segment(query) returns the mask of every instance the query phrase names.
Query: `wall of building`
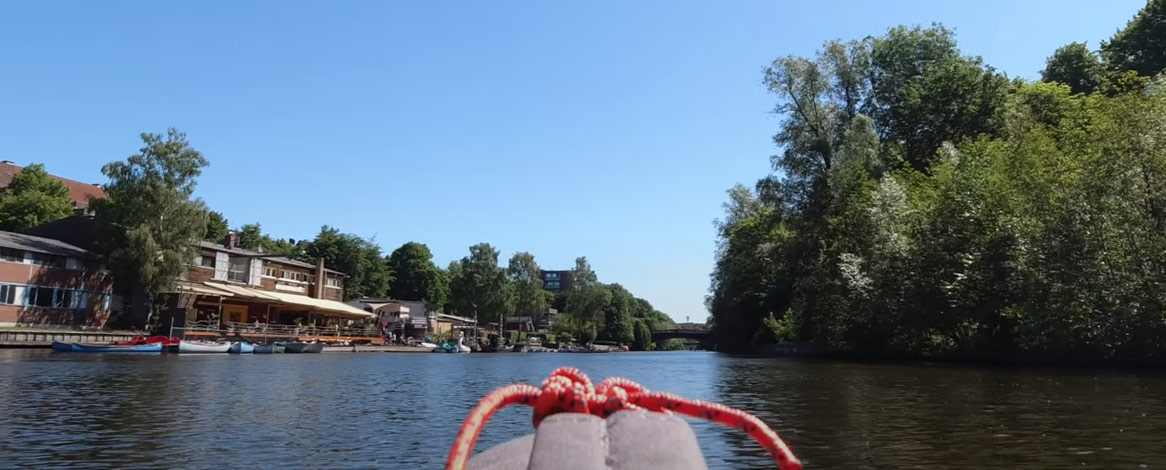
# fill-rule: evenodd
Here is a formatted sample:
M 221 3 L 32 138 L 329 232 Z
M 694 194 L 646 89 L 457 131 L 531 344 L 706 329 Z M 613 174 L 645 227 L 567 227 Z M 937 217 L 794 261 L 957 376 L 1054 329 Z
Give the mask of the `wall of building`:
M 72 260 L 66 264 L 79 269 L 48 267 L 7 260 L 0 260 L 0 326 L 32 325 L 87 327 L 101 327 L 108 318 L 111 299 L 112 280 L 107 272 L 90 270 L 82 263 Z M 48 296 L 47 305 L 36 305 L 33 296 Z

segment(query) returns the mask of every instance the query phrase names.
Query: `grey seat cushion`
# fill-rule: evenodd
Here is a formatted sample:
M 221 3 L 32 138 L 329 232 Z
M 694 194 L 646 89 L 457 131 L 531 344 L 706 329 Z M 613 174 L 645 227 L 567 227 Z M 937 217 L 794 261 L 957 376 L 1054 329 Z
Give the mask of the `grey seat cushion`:
M 708 470 L 694 433 L 685 421 L 679 417 L 642 411 L 624 411 L 613 414 L 605 420 L 592 415 L 564 413 L 553 415 L 542 422 L 535 434 L 521 437 L 491 448 L 471 458 L 468 469 L 476 470 Z

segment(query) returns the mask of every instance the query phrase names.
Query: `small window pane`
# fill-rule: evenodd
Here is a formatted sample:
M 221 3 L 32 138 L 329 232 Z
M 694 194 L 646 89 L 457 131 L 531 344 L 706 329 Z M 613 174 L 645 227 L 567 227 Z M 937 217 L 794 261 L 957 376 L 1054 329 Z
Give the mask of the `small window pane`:
M 21 263 L 24 261 L 24 251 L 8 248 L 0 248 L 0 259 L 5 261 Z

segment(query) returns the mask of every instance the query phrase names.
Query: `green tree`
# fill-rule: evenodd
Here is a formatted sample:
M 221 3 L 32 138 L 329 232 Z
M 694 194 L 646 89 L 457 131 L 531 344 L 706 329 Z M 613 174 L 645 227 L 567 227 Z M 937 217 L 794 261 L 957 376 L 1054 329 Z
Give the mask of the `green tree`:
M 1149 77 L 1154 76 L 1166 70 L 1166 0 L 1149 0 L 1144 8 L 1121 30 L 1101 45 L 1101 54 L 1110 69 L 1117 72 L 1132 71 L 1142 76 Z
M 595 340 L 603 327 L 604 317 L 604 309 L 611 299 L 611 293 L 598 283 L 598 277 L 585 257 L 576 258 L 574 269 L 570 273 L 569 291 L 566 296 L 565 309 L 576 318 L 575 325 L 575 339 L 581 342 L 587 343 Z
M 228 222 L 221 213 L 214 211 L 209 211 L 208 216 L 206 229 L 203 240 L 218 243 L 223 241 L 229 233 Z
M 33 164 L 24 168 L 13 176 L 9 186 L 0 191 L 0 229 L 10 231 L 23 231 L 42 224 L 67 217 L 72 214 L 73 210 L 67 187 L 63 183 L 52 178 L 44 169 L 43 164 Z
M 434 264 L 432 254 L 425 244 L 414 242 L 407 242 L 392 252 L 388 258 L 388 262 L 394 278 L 389 294 L 393 299 L 417 301 L 423 300 L 436 308 L 444 304 L 448 295 L 446 281 L 443 272 Z
M 1006 77 L 985 65 L 979 57 L 961 56 L 952 32 L 939 24 L 928 28 L 900 26 L 892 29 L 884 36 L 870 40 L 871 72 L 871 99 L 865 112 L 873 118 L 881 141 L 889 146 L 917 171 L 927 171 L 943 142 L 957 142 L 983 134 L 997 135 L 1002 125 L 1001 112 L 1010 85 Z
M 238 241 L 239 247 L 251 250 L 258 250 L 264 248 L 264 242 L 266 237 L 262 231 L 260 224 L 256 223 L 242 225 L 237 231 Z
M 387 295 L 392 279 L 392 273 L 388 264 L 382 255 L 380 247 L 371 241 L 352 234 L 342 233 L 336 228 L 324 226 L 315 238 L 305 246 L 305 254 L 310 259 L 323 259 L 326 266 L 346 274 L 345 298 L 382 297 Z
M 604 308 L 604 327 L 599 336 L 604 339 L 630 345 L 634 340 L 636 318 L 633 312 L 638 305 L 635 297 L 620 284 L 612 284 L 605 287 L 609 294 L 608 304 Z
M 108 266 L 119 283 L 118 289 L 130 299 L 130 325 L 143 327 L 148 323 L 157 294 L 172 290 L 175 282 L 197 252 L 196 243 L 206 235 L 207 211 L 202 201 L 191 198 L 198 178 L 208 161 L 188 143 L 185 134 L 170 128 L 166 135 L 146 133 L 141 135 L 144 145 L 139 152 L 126 160 L 106 164 L 101 170 L 110 180 L 104 187 L 106 198 L 92 201 L 100 244 Z
M 515 305 L 516 313 L 523 314 L 539 313 L 545 311 L 549 306 L 547 291 L 543 290 L 543 283 L 540 269 L 533 255 L 527 252 L 521 252 L 515 254 L 510 258 L 506 272 L 507 281 L 514 287 Z
M 461 259 L 456 265 L 451 264 L 450 269 L 451 278 L 450 285 L 452 303 L 458 314 L 475 317 L 483 326 L 486 322 L 497 321 L 501 325 L 505 315 L 514 311 L 514 300 L 506 279 L 505 272 L 498 264 L 499 252 L 488 243 L 480 243 L 470 247 L 468 256 Z
M 1075 42 L 1057 49 L 1052 56 L 1047 59 L 1046 67 L 1042 72 L 1042 80 L 1048 82 L 1058 82 L 1068 85 L 1074 93 L 1092 93 L 1100 86 L 1104 78 L 1104 68 L 1097 54 L 1089 49 L 1085 43 Z
M 645 320 L 641 319 L 635 319 L 634 324 L 633 342 L 629 348 L 636 351 L 646 351 L 652 349 L 652 341 L 651 339 L 652 331 Z

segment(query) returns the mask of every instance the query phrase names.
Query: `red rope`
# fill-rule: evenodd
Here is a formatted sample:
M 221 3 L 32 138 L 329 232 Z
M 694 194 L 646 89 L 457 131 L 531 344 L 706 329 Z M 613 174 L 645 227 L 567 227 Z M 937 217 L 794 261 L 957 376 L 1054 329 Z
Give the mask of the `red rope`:
M 472 410 L 461 427 L 447 460 L 446 470 L 464 470 L 480 432 L 493 414 L 505 407 L 516 404 L 524 404 L 534 408 L 532 420 L 536 428 L 545 417 L 561 412 L 586 413 L 603 418 L 619 410 L 645 410 L 670 414 L 674 413 L 707 420 L 742 430 L 763 446 L 771 455 L 781 470 L 800 470 L 803 466 L 778 435 L 759 419 L 748 413 L 719 404 L 687 399 L 666 393 L 651 392 L 632 381 L 621 378 L 608 378 L 595 387 L 587 376 L 577 369 L 564 367 L 555 370 L 543 383 L 541 388 L 520 384 L 505 386 L 490 393 Z

